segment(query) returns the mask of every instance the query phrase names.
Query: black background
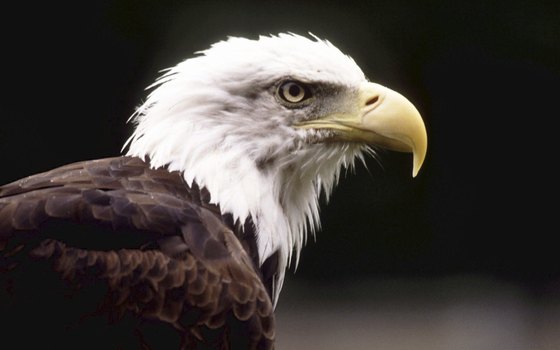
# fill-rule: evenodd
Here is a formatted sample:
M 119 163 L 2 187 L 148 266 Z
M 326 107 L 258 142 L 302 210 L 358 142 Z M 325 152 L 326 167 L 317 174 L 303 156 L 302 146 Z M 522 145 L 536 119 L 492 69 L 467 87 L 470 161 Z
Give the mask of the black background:
M 374 276 L 439 276 L 476 273 L 513 282 L 536 292 L 555 286 L 560 279 L 558 246 L 557 123 L 560 118 L 558 99 L 560 91 L 560 7 L 557 2 L 511 1 L 504 2 L 420 1 L 321 2 L 289 1 L 236 2 L 126 1 L 119 0 L 64 3 L 44 2 L 3 5 L 1 26 L 2 44 L 2 88 L 0 108 L 0 183 L 4 183 L 70 162 L 117 155 L 132 129 L 125 121 L 146 96 L 144 89 L 159 75 L 159 70 L 173 65 L 229 35 L 250 37 L 287 31 L 303 34 L 310 32 L 327 39 L 354 58 L 371 80 L 398 90 L 414 102 L 425 118 L 430 144 L 425 165 L 416 179 L 411 179 L 411 156 L 382 151 L 380 164 L 372 159 L 341 181 L 330 203 L 322 208 L 323 227 L 314 243 L 310 237 L 296 274 L 287 278 L 318 281 L 351 280 Z

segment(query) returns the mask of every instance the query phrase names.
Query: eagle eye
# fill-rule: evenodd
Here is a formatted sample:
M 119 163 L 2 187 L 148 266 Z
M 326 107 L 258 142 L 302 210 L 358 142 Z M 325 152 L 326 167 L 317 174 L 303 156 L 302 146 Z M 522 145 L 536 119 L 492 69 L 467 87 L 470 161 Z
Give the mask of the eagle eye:
M 305 85 L 299 82 L 293 81 L 286 81 L 281 84 L 278 89 L 278 95 L 282 100 L 291 104 L 297 104 L 306 100 L 310 98 L 312 94 L 309 88 Z

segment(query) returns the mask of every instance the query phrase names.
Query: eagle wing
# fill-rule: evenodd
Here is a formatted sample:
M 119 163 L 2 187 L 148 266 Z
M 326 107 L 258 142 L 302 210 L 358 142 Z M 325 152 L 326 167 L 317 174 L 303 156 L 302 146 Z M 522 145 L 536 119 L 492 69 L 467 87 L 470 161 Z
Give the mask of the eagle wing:
M 0 318 L 4 332 L 20 344 L 49 343 L 76 347 L 75 340 L 98 348 L 137 347 L 150 348 L 162 345 L 178 348 L 254 348 L 265 349 L 272 348 L 274 339 L 273 307 L 258 270 L 230 227 L 225 224 L 217 207 L 208 203 L 207 192 L 186 184 L 180 174 L 162 169 L 151 169 L 146 162 L 134 157 L 118 157 L 71 164 L 0 187 L 0 294 Z M 15 331 L 21 329 L 40 336 L 17 336 Z

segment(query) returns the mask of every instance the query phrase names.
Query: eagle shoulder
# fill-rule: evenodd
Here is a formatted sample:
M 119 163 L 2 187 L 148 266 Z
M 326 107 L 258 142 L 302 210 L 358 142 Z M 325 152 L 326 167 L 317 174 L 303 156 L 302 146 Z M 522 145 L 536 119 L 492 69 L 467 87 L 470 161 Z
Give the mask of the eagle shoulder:
M 274 339 L 274 316 L 270 298 L 244 242 L 239 241 L 231 226 L 225 223 L 217 206 L 209 204 L 208 192 L 195 186 L 188 187 L 181 174 L 163 169 L 151 169 L 148 163 L 136 157 L 117 157 L 71 164 L 0 187 L 0 280 L 4 296 L 0 299 L 3 323 L 12 325 L 14 329 L 29 327 L 29 320 L 44 319 L 43 336 L 52 338 L 58 334 L 69 342 L 72 336 L 83 340 L 87 333 L 91 335 L 110 324 L 127 328 L 118 334 L 124 346 L 136 343 L 149 348 L 165 342 L 175 342 L 181 348 L 191 348 L 196 344 L 208 347 L 226 348 L 241 343 L 243 348 L 272 348 Z M 107 338 L 90 336 L 90 344 L 96 344 Z M 63 316 L 59 322 L 51 322 L 53 313 Z

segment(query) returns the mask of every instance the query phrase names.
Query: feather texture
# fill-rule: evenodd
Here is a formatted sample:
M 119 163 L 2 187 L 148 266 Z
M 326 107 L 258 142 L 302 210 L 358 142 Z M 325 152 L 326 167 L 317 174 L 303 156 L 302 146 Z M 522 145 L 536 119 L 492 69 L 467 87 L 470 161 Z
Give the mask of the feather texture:
M 48 330 L 56 329 L 52 323 L 63 323 L 67 330 L 63 337 L 68 341 L 84 334 L 71 332 L 78 324 L 97 322 L 110 324 L 125 318 L 131 318 L 130 329 L 122 330 L 117 339 L 130 336 L 140 345 L 149 347 L 153 344 L 139 332 L 145 322 L 154 322 L 173 330 L 171 337 L 163 342 L 180 344 L 181 348 L 189 348 L 196 343 L 227 348 L 235 345 L 230 330 L 235 325 L 246 336 L 236 339 L 249 348 L 271 348 L 274 337 L 274 321 L 270 298 L 253 261 L 241 243 L 249 238 L 235 236 L 234 229 L 225 224 L 218 208 L 208 203 L 206 191 L 186 185 L 180 174 L 162 169 L 154 170 L 138 158 L 120 157 L 72 164 L 4 186 L 0 190 L 0 264 L 4 295 L 0 299 L 4 331 L 19 325 L 11 319 L 16 315 L 30 318 L 26 321 L 31 323 L 36 316 L 52 318 Z M 42 290 L 22 288 L 35 279 L 37 270 L 43 271 L 47 293 L 54 281 L 62 281 L 55 289 L 73 301 L 67 306 L 62 299 L 57 307 L 59 315 L 44 314 L 45 309 L 52 310 L 55 299 L 43 299 Z M 74 314 L 69 306 L 78 304 L 80 313 Z M 34 339 L 19 339 L 20 344 L 32 343 Z M 101 347 L 103 338 L 93 341 Z M 108 346 L 114 340 L 104 338 Z M 46 280 L 52 274 L 60 277 Z

